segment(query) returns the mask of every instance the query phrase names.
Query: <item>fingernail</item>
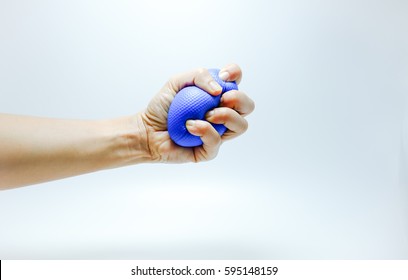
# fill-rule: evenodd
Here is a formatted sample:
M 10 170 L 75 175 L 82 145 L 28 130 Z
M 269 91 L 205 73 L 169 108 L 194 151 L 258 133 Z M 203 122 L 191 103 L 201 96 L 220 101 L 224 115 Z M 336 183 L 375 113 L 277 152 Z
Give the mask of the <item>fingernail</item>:
M 221 72 L 220 70 L 219 77 L 219 78 L 225 81 L 229 78 L 229 73 L 226 71 L 222 70 Z
M 221 91 L 222 89 L 220 85 L 216 82 L 215 81 L 211 81 L 209 84 L 211 88 L 215 91 Z
M 186 125 L 188 128 L 193 128 L 195 125 L 195 121 L 193 120 L 187 120 Z
M 212 110 L 208 112 L 207 111 L 206 118 L 209 118 L 213 116 L 214 114 L 214 110 Z

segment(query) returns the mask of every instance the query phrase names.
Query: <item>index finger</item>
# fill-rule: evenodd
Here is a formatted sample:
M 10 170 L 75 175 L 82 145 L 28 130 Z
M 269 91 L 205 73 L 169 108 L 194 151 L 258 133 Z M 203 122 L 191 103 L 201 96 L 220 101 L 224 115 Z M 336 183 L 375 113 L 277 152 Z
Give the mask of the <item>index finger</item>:
M 170 79 L 168 83 L 169 88 L 176 93 L 182 89 L 187 86 L 191 86 L 195 85 L 212 95 L 218 95 L 222 93 L 222 88 L 213 78 L 207 69 L 203 68 L 199 68 L 185 73 L 179 74 Z
M 220 70 L 219 75 L 220 78 L 225 81 L 234 81 L 238 84 L 239 84 L 242 78 L 242 71 L 240 67 L 236 64 L 232 63 L 227 65 Z

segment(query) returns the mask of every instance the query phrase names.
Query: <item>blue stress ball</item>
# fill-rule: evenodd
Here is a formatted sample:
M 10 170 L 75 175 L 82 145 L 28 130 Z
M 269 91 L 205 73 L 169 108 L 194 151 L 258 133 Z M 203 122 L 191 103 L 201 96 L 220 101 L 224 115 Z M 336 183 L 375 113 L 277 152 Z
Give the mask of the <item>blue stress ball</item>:
M 186 120 L 205 120 L 205 116 L 207 112 L 219 106 L 221 95 L 226 92 L 232 90 L 237 90 L 238 88 L 235 82 L 225 82 L 218 77 L 219 69 L 209 69 L 209 71 L 214 80 L 222 87 L 222 94 L 217 96 L 213 96 L 196 86 L 189 86 L 184 88 L 177 93 L 169 108 L 167 124 L 169 134 L 171 139 L 180 146 L 185 147 L 192 147 L 201 146 L 203 143 L 200 138 L 189 133 L 186 127 Z M 223 124 L 212 124 L 219 134 L 223 135 L 227 129 Z

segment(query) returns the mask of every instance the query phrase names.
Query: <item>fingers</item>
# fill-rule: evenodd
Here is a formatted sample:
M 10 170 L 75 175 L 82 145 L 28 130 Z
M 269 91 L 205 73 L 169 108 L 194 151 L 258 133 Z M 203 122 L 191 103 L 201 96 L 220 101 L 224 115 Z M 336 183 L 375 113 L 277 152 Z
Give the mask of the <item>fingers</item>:
M 222 108 L 216 108 L 213 110 L 207 113 L 206 118 L 209 122 L 217 124 L 223 124 L 230 130 L 237 133 L 237 134 L 241 134 L 245 132 L 248 128 L 248 124 L 246 120 L 236 111 L 232 109 L 224 107 L 220 107 Z
M 177 75 L 170 79 L 169 84 L 170 88 L 176 93 L 186 86 L 190 86 L 195 85 L 199 87 L 212 95 L 217 95 L 221 94 L 222 90 L 221 86 L 214 80 L 206 68 L 198 68 L 198 69 Z
M 219 76 L 222 80 L 227 81 L 236 81 L 237 84 L 239 84 L 242 78 L 242 71 L 238 65 L 236 64 L 229 64 L 221 69 L 219 73 Z
M 248 129 L 248 123 L 244 117 L 252 112 L 255 106 L 254 102 L 244 93 L 240 91 L 234 90 L 224 93 L 221 99 L 220 107 L 214 109 L 205 116 L 207 121 L 199 120 L 191 120 L 187 121 L 186 126 L 189 132 L 194 135 L 199 136 L 203 142 L 202 146 L 194 148 L 194 160 L 197 162 L 211 159 L 215 157 L 223 140 L 233 138 L 242 134 Z M 185 87 L 194 85 L 199 87 L 210 94 L 215 95 L 221 94 L 222 89 L 218 83 L 214 80 L 208 70 L 204 68 L 199 68 L 194 70 L 174 76 L 167 84 L 167 86 L 173 96 L 178 92 Z M 242 71 L 238 65 L 234 64 L 229 64 L 221 69 L 218 76 L 225 81 L 234 81 L 238 84 L 242 78 Z M 221 138 L 215 129 L 209 122 L 217 124 L 224 124 L 228 129 Z
M 183 87 L 195 85 L 199 87 L 212 95 L 217 95 L 221 94 L 222 89 L 220 85 L 214 80 L 206 68 L 198 68 L 197 69 L 184 73 L 175 76 L 169 80 L 168 85 L 174 94 L 181 90 Z M 221 69 L 219 73 L 220 78 L 225 81 L 235 81 L 239 84 L 242 78 L 242 71 L 237 64 L 229 64 Z
M 243 116 L 245 116 L 249 114 L 254 110 L 255 106 L 255 105 L 254 101 L 241 91 L 232 90 L 223 94 L 222 99 L 221 97 L 220 107 L 226 107 L 231 108 L 238 112 Z
M 229 108 L 223 107 L 221 108 L 216 108 L 206 114 L 206 120 L 212 123 L 219 124 L 223 124 L 227 127 L 228 131 L 223 135 L 222 139 L 228 139 L 236 137 L 244 133 L 248 128 L 248 124 L 247 120 L 236 111 Z
M 229 129 L 222 137 L 223 140 L 231 139 L 236 137 L 244 133 L 248 128 L 248 123 L 244 117 L 250 113 L 254 110 L 255 104 L 246 94 L 240 91 L 233 90 L 225 93 L 222 97 L 220 107 L 214 109 L 206 114 L 206 120 L 212 123 L 219 124 L 223 124 Z
M 186 122 L 186 126 L 189 132 L 194 135 L 200 137 L 203 142 L 202 146 L 195 148 L 194 153 L 195 151 L 195 160 L 196 162 L 208 160 L 215 158 L 218 152 L 219 148 L 221 144 L 221 137 L 211 124 L 205 121 L 199 120 L 189 120 Z

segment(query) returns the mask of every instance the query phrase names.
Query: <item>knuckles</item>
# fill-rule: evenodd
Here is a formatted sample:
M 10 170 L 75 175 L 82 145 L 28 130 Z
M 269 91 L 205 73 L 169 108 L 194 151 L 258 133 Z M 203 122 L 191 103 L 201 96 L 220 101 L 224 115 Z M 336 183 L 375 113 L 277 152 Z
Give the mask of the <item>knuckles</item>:
M 248 125 L 249 127 L 248 121 L 244 118 L 243 117 L 244 122 L 243 120 L 242 127 L 242 133 L 246 132 L 248 129 Z

